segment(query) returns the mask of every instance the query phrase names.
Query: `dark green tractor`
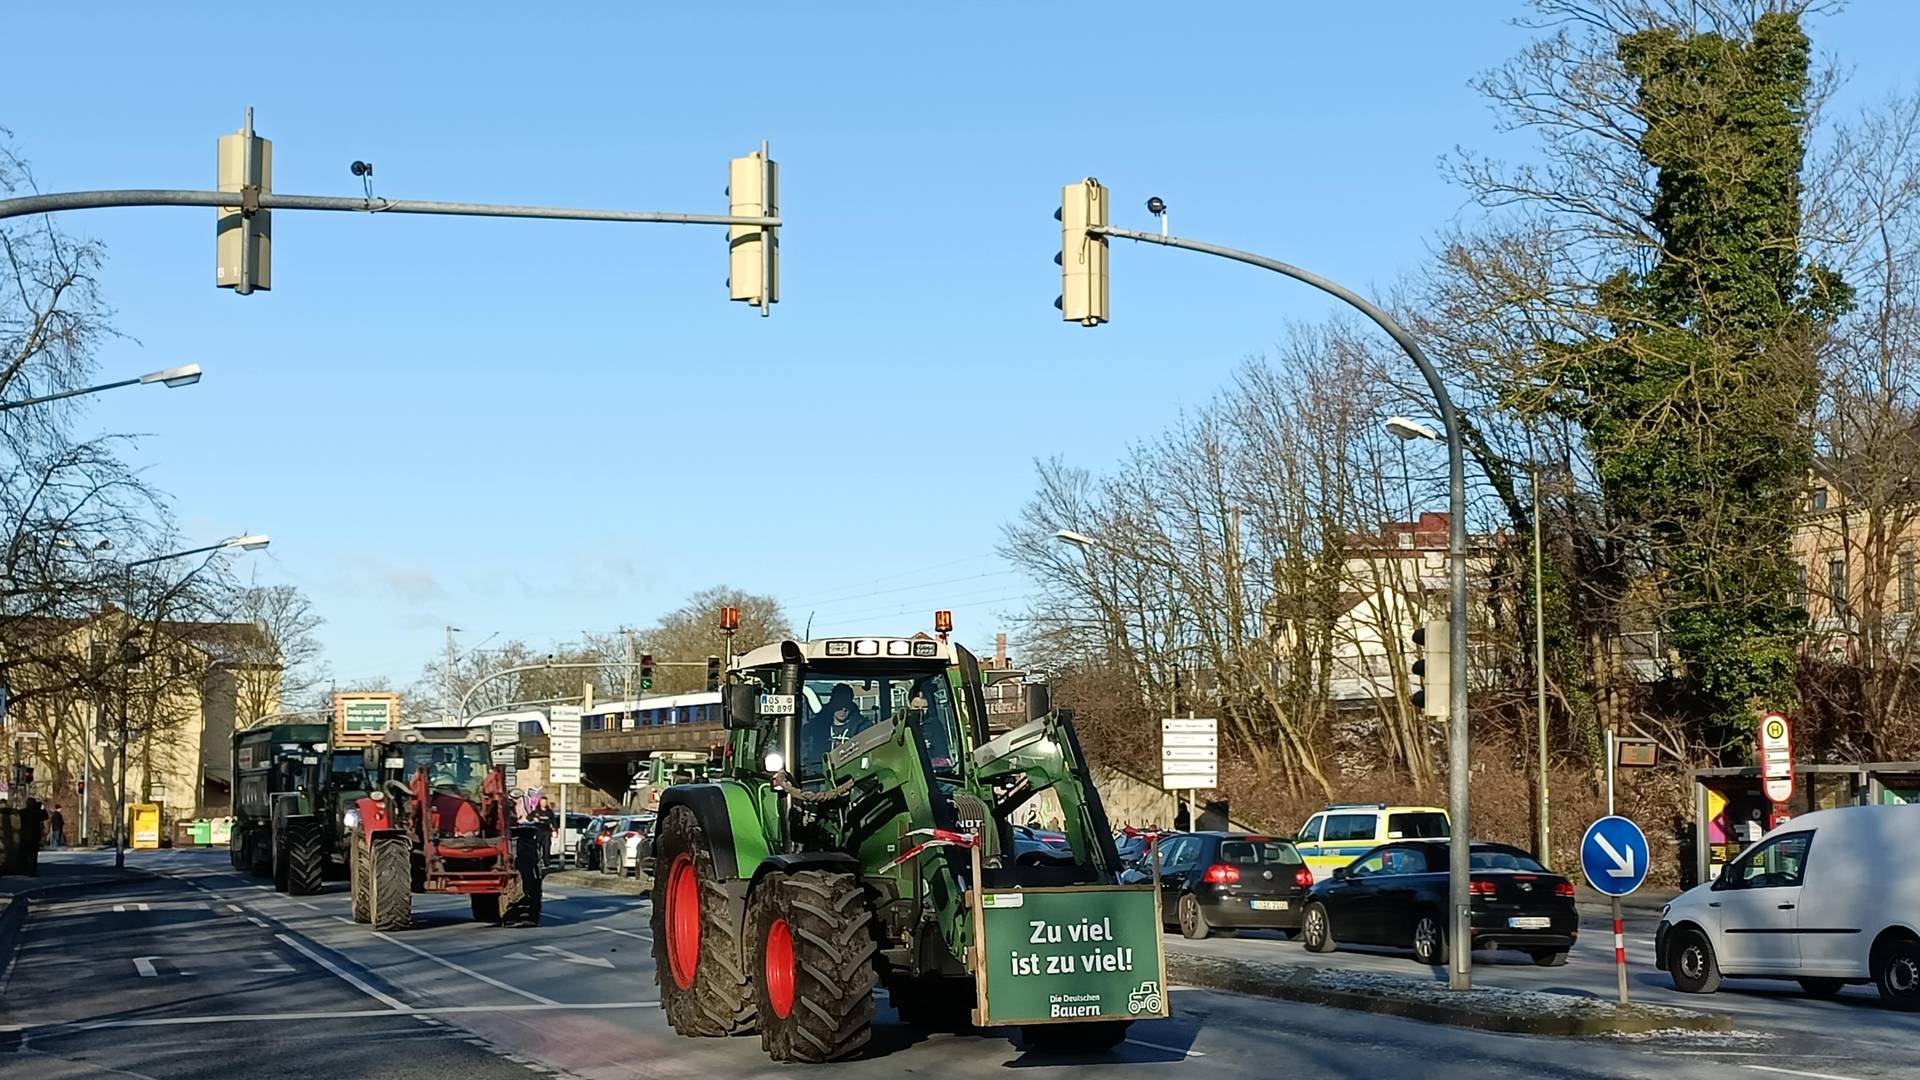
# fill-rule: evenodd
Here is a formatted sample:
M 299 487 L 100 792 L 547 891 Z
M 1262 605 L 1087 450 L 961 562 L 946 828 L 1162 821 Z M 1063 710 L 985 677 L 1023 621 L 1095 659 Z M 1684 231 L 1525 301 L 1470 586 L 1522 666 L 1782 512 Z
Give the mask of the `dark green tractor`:
M 230 843 L 230 861 L 235 868 L 270 877 L 276 890 L 302 896 L 319 892 L 328 876 L 343 877 L 346 865 L 342 814 L 365 789 L 361 751 L 337 751 L 329 744 L 330 728 L 325 724 L 282 724 L 243 729 L 233 735 L 234 821 Z
M 759 1030 L 764 1048 L 777 1060 L 819 1062 L 844 1059 L 868 1043 L 875 1013 L 874 988 L 883 983 L 903 1021 L 931 1025 L 1019 1022 L 1028 1048 L 1079 1051 L 1109 1049 L 1124 1037 L 1126 1018 L 1069 1023 L 982 1020 L 989 987 L 975 953 L 979 890 L 1044 889 L 1068 901 L 1114 887 L 1122 867 L 1069 716 L 1046 709 L 1043 692 L 1030 696 L 1027 724 L 989 740 L 979 663 L 959 645 L 921 636 L 780 642 L 741 656 L 722 695 L 729 738 L 722 765 L 703 782 L 673 786 L 661 796 L 652 913 L 656 975 L 670 1024 L 682 1036 L 721 1036 Z M 1021 806 L 1045 791 L 1057 798 L 1072 854 L 1021 852 L 1011 827 Z

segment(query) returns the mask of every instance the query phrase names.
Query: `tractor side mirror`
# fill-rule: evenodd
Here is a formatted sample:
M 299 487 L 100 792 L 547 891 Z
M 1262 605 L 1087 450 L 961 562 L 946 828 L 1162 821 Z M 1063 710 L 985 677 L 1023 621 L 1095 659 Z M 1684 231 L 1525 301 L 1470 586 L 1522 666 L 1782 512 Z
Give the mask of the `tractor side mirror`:
M 758 707 L 759 686 L 751 684 L 733 684 L 725 687 L 723 699 L 724 713 L 723 719 L 724 727 L 729 730 L 756 728 L 759 720 Z
M 1026 720 L 1031 721 L 1041 718 L 1051 711 L 1049 687 L 1043 683 L 1027 683 L 1022 686 Z
M 522 745 L 516 745 L 514 753 L 514 758 L 516 770 L 524 770 L 530 768 L 531 758 L 529 751 Z

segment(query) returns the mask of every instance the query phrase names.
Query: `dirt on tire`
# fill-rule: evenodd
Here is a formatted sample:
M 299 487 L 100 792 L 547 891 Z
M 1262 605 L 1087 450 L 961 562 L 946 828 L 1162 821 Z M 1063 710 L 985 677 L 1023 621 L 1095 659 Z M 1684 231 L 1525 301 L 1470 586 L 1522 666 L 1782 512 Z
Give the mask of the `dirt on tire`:
M 868 896 L 855 876 L 820 870 L 806 870 L 762 879 L 748 905 L 756 961 L 754 981 L 763 1049 L 776 1061 L 816 1064 L 844 1060 L 859 1052 L 871 1039 L 875 1009 L 873 990 L 877 982 L 875 919 Z M 790 947 L 782 962 L 788 974 L 787 1012 L 782 1016 L 771 994 L 767 952 L 770 929 L 783 922 Z
M 289 823 L 285 828 L 287 861 L 287 892 L 291 895 L 311 895 L 323 890 L 327 858 L 324 836 L 318 822 Z
M 352 920 L 357 923 L 369 923 L 372 918 L 372 875 L 367 865 L 366 846 L 362 837 L 355 836 L 349 840 L 349 885 Z
M 383 931 L 408 929 L 411 925 L 412 905 L 412 851 L 410 841 L 404 836 L 383 836 L 376 838 L 372 847 L 372 888 L 371 923 L 374 929 Z
M 705 833 L 692 809 L 679 805 L 668 810 L 660 829 L 658 865 L 663 871 L 656 877 L 650 908 L 655 976 L 669 1024 L 681 1036 L 718 1037 L 752 1032 L 756 1022 L 755 999 L 748 982 L 741 943 L 741 927 L 734 922 L 727 893 L 717 876 Z M 698 939 L 691 982 L 684 987 L 674 973 L 669 926 L 672 904 L 668 895 L 675 878 L 671 870 L 683 855 L 693 875 L 698 905 Z

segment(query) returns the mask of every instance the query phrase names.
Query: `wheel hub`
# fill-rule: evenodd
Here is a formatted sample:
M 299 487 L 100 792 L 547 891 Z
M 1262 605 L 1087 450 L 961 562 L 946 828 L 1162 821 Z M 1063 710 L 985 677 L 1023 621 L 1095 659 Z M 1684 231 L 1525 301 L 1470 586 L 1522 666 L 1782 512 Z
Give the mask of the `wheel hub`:
M 1437 928 L 1431 919 L 1423 917 L 1416 925 L 1414 936 L 1415 951 L 1424 957 L 1432 955 L 1435 948 Z
M 669 873 L 666 893 L 667 909 L 668 949 L 671 973 L 677 987 L 683 990 L 692 988 L 698 968 L 701 928 L 698 881 L 690 854 L 681 854 L 675 858 Z
M 1887 981 L 1889 988 L 1899 994 L 1913 994 L 1920 985 L 1920 965 L 1910 958 L 1902 957 L 1895 960 L 1888 968 Z
M 792 1013 L 795 997 L 795 958 L 791 931 L 785 918 L 777 918 L 769 928 L 763 952 L 764 957 L 763 972 L 771 1007 L 778 1018 L 785 1019 Z
M 1704 972 L 1704 954 L 1698 945 L 1691 945 L 1682 950 L 1679 960 L 1679 966 L 1683 974 L 1690 979 L 1698 979 L 1702 977 Z

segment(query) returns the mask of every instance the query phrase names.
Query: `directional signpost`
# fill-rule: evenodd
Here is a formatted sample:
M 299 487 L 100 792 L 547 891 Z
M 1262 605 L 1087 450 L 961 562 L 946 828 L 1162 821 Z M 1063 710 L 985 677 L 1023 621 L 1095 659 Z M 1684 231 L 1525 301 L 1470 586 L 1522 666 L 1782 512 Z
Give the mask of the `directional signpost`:
M 1163 718 L 1162 725 L 1162 763 L 1163 789 L 1176 792 L 1186 790 L 1190 792 L 1189 830 L 1199 830 L 1199 811 L 1198 790 L 1218 787 L 1217 762 L 1218 723 L 1216 718 Z
M 1625 962 L 1623 917 L 1620 898 L 1638 889 L 1646 877 L 1650 853 L 1646 838 L 1637 825 L 1627 818 L 1610 815 L 1593 822 L 1585 833 L 1580 848 L 1581 869 L 1589 885 L 1612 898 L 1613 932 L 1620 1004 L 1628 1004 L 1628 989 Z

